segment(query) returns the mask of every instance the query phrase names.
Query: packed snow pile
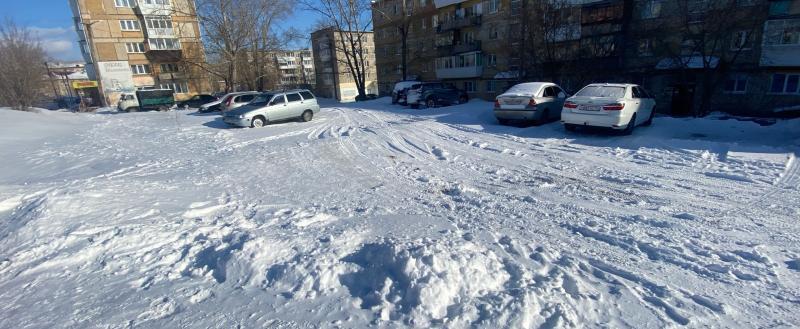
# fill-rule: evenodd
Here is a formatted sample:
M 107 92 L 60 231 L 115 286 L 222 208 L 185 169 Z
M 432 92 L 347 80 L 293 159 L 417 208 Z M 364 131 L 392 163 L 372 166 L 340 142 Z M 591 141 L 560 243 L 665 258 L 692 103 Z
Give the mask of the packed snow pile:
M 386 328 L 777 327 L 800 327 L 800 299 L 800 120 L 778 120 L 772 125 L 718 116 L 701 119 L 656 117 L 653 127 L 637 129 L 632 136 L 587 132 L 568 133 L 557 123 L 534 127 L 502 127 L 493 120 L 491 103 L 476 101 L 446 108 L 411 110 L 380 100 L 344 105 L 327 101 L 313 121 L 276 123 L 260 129 L 229 129 L 217 115 L 183 111 L 140 113 L 101 112 L 94 114 L 0 111 L 0 328 L 233 328 Z

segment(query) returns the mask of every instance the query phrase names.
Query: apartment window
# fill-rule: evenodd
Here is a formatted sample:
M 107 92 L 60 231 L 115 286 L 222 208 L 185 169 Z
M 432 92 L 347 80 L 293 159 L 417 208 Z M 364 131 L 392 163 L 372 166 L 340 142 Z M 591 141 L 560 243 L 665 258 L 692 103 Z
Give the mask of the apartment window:
M 800 19 L 784 19 L 782 20 L 768 20 L 765 24 L 764 31 L 764 45 L 795 45 L 800 44 Z
M 770 1 L 769 15 L 784 15 L 789 14 L 792 1 L 790 0 L 782 0 L 780 1 Z
M 163 5 L 170 5 L 170 0 L 138 0 L 141 2 L 146 4 Z
M 419 3 L 421 7 L 423 7 L 427 5 L 427 0 L 420 0 L 420 2 Z
M 489 0 L 489 4 L 488 2 L 489 8 L 489 13 L 497 13 L 500 9 L 500 0 Z
M 469 93 L 472 93 L 476 92 L 476 87 L 477 83 L 474 81 L 465 81 L 464 84 L 464 90 Z
M 115 0 L 115 6 L 118 7 L 123 7 L 132 8 L 136 6 L 136 1 L 134 0 Z
M 147 18 L 146 21 L 146 26 L 151 29 L 156 28 L 164 29 L 173 27 L 172 22 L 172 20 L 168 18 Z
M 165 89 L 170 89 L 174 91 L 176 93 L 187 93 L 189 92 L 188 83 L 186 82 L 167 82 L 169 83 L 164 83 L 160 84 L 160 88 Z
M 778 74 L 773 74 L 771 86 L 770 93 L 779 94 L 795 94 L 799 92 L 798 87 L 800 80 L 800 75 L 796 74 L 790 74 L 776 73 Z
M 641 39 L 643 40 L 639 40 L 637 51 L 639 56 L 652 56 L 653 52 L 652 39 Z
M 747 86 L 747 80 L 748 80 L 746 75 L 732 75 L 726 79 L 724 87 L 724 91 L 727 93 L 745 93 Z
M 497 88 L 496 83 L 497 85 L 497 82 L 493 80 L 489 80 L 486 84 L 486 91 L 489 92 L 495 92 Z
M 487 65 L 492 66 L 496 66 L 497 62 L 497 58 L 496 54 L 488 54 L 487 57 Z
M 656 18 L 660 17 L 662 6 L 662 0 L 650 0 L 645 2 L 644 1 L 640 14 L 642 19 L 649 19 Z
M 177 64 L 173 63 L 168 63 L 164 64 L 160 64 L 161 72 L 164 73 L 171 73 L 178 72 L 179 70 L 179 68 Z
M 181 47 L 180 43 L 178 39 L 166 38 L 152 38 L 148 40 L 149 44 L 151 50 L 179 50 Z
M 126 43 L 126 48 L 128 53 L 144 53 L 145 51 L 144 43 Z
M 738 31 L 734 33 L 732 37 L 731 48 L 733 50 L 745 49 L 749 49 L 749 47 L 747 47 L 748 41 L 748 31 Z
M 140 26 L 139 21 L 133 20 L 120 20 L 120 27 L 122 31 L 138 31 L 140 30 Z
M 146 64 L 139 64 L 135 65 L 130 65 L 132 73 L 132 74 L 137 75 L 139 75 L 150 74 L 151 72 L 150 66 Z

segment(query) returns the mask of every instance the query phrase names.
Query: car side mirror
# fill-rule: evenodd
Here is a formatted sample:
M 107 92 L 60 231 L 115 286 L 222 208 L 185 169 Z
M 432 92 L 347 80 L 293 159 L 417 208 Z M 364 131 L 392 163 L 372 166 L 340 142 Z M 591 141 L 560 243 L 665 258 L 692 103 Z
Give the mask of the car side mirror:
M 566 98 L 566 94 L 562 92 L 559 92 L 558 97 L 559 98 L 564 99 L 562 98 Z

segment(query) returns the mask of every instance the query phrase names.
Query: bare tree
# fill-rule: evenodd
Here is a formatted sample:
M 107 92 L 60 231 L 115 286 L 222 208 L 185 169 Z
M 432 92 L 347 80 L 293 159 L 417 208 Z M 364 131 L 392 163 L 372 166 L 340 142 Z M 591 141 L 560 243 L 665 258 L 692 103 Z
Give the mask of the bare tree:
M 304 9 L 316 12 L 324 18 L 323 23 L 334 30 L 334 51 L 345 56 L 336 56 L 339 63 L 345 65 L 355 84 L 360 97 L 366 96 L 366 78 L 368 70 L 368 57 L 366 52 L 367 42 L 367 35 L 371 33 L 372 22 L 371 17 L 371 0 L 298 0 Z
M 0 104 L 12 107 L 17 110 L 28 110 L 42 95 L 46 74 L 44 64 L 46 60 L 46 56 L 40 44 L 29 30 L 18 26 L 10 19 L 6 19 L 0 26 L 0 65 Z
M 522 77 L 530 79 L 535 72 L 545 79 L 554 80 L 560 76 L 569 63 L 577 57 L 581 33 L 580 29 L 581 7 L 570 0 L 523 0 L 520 5 L 520 11 L 527 14 L 521 15 L 517 40 L 519 52 L 522 56 L 521 67 Z
M 377 5 L 372 8 L 374 13 L 373 17 L 378 17 L 389 22 L 391 26 L 396 26 L 401 39 L 401 66 L 402 80 L 407 80 L 408 74 L 408 39 L 413 21 L 413 15 L 422 8 L 419 6 L 415 6 L 415 4 L 419 5 L 419 1 L 409 0 L 395 0 L 399 3 L 399 7 L 393 6 L 392 13 L 384 9 Z

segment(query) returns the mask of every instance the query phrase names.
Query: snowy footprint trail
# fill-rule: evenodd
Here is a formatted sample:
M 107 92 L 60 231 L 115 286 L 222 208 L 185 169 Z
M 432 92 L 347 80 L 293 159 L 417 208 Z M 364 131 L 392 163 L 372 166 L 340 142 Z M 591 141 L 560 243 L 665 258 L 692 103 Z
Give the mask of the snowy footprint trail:
M 800 120 L 780 121 L 771 127 L 735 120 L 657 118 L 653 127 L 639 129 L 631 136 L 567 133 L 557 124 L 525 128 L 497 126 L 491 115 L 491 104 L 477 101 L 444 109 L 406 110 L 381 100 L 352 104 L 329 104 L 313 121 L 277 123 L 260 129 L 227 129 L 218 116 L 183 112 L 77 115 L 62 113 L 41 114 L 0 111 L 0 178 L 0 328 L 48 328 L 103 327 L 109 328 L 236 327 L 318 328 L 395 327 L 499 328 L 792 327 L 800 325 L 796 310 L 800 302 L 800 153 Z

